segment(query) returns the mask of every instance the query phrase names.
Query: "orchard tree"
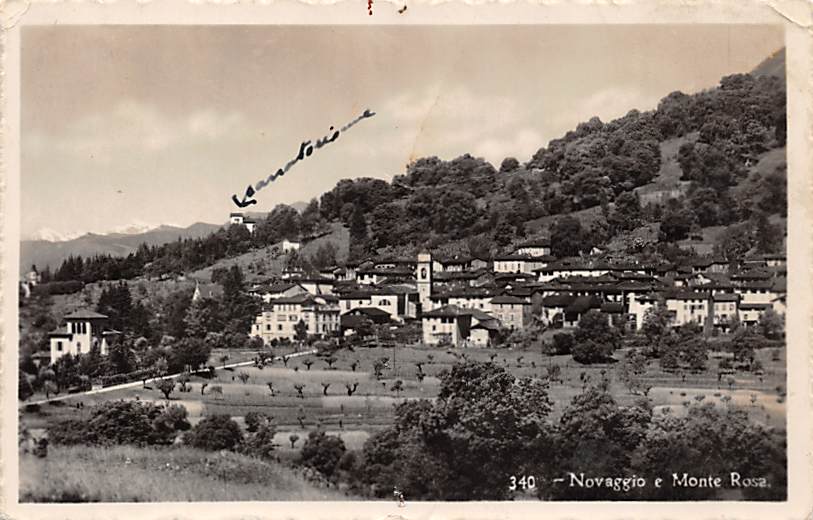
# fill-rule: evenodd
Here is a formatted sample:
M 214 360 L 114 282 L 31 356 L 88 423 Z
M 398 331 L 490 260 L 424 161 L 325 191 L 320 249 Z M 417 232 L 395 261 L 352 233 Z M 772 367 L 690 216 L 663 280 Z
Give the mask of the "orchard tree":
M 160 392 L 164 394 L 166 400 L 170 400 L 170 395 L 174 390 L 176 385 L 174 381 L 170 378 L 160 379 L 155 385 Z

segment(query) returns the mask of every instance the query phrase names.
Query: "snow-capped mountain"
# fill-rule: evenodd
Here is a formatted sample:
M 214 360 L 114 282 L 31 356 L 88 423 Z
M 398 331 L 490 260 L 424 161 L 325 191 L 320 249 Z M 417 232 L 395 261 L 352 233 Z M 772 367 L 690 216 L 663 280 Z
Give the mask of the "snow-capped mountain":
M 69 256 L 76 255 L 87 257 L 99 254 L 118 256 L 124 256 L 135 251 L 140 244 L 159 245 L 180 239 L 203 237 L 219 229 L 219 225 L 198 222 L 187 227 L 167 225 L 151 225 L 140 221 L 124 226 L 120 226 L 105 233 L 88 232 L 79 236 L 61 233 L 51 229 L 40 229 L 30 239 L 21 241 L 20 258 L 20 268 L 25 273 L 33 264 L 41 268 L 49 265 L 53 271 Z

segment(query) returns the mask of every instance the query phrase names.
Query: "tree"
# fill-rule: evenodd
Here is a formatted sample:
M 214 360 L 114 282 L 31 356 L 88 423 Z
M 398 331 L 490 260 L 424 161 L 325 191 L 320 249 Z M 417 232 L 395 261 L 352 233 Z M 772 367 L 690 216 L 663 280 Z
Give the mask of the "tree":
M 404 386 L 403 385 L 403 381 L 399 379 L 398 378 L 391 386 L 390 390 L 395 392 L 396 393 L 396 397 L 400 397 L 400 392 L 403 391 Z
M 162 393 L 164 394 L 166 400 L 170 400 L 170 394 L 174 391 L 176 384 L 170 377 L 166 379 L 161 379 L 155 383 L 156 388 Z
M 382 357 L 374 361 L 373 366 L 374 374 L 377 380 L 381 379 L 383 374 L 383 370 L 388 367 L 389 360 L 390 359 L 386 357 Z
M 619 378 L 625 385 L 632 394 L 637 395 L 641 394 L 646 395 L 649 386 L 642 382 L 641 377 L 645 374 L 647 365 L 646 357 L 638 349 L 631 349 L 626 355 L 617 368 Z
M 314 363 L 314 361 L 310 359 L 307 359 L 303 361 L 303 365 L 305 365 L 308 371 L 309 371 L 311 367 Z
M 297 392 L 297 397 L 300 398 L 304 398 L 304 396 L 303 391 L 306 385 L 302 384 L 295 384 L 294 387 Z
M 659 234 L 659 240 L 662 242 L 673 242 L 687 238 L 689 233 L 693 227 L 695 218 L 691 210 L 684 207 L 668 207 L 661 220 Z
M 357 382 L 352 385 L 348 383 L 345 384 L 348 396 L 352 396 L 355 391 L 357 390 L 358 384 Z
M 661 303 L 649 309 L 645 312 L 641 330 L 646 337 L 652 348 L 657 349 L 657 345 L 660 340 L 669 330 L 670 319 L 670 313 L 666 306 Z
M 515 170 L 520 166 L 519 162 L 516 158 L 512 157 L 506 157 L 501 163 L 499 171 L 502 173 L 507 173 L 511 172 Z
M 550 230 L 551 244 L 551 253 L 558 258 L 578 255 L 582 247 L 583 231 L 581 222 L 577 219 L 568 215 L 560 218 L 556 220 Z
M 308 336 L 308 328 L 306 323 L 301 319 L 294 327 L 295 335 L 295 339 L 300 342 L 304 342 Z
M 251 411 L 247 413 L 244 417 L 244 422 L 245 422 L 247 431 L 251 433 L 255 432 L 263 425 L 270 423 L 270 417 L 263 413 Z
M 784 319 L 770 307 L 761 313 L 758 323 L 758 329 L 763 336 L 767 339 L 775 340 L 781 338 L 784 332 Z
M 319 430 L 310 432 L 300 452 L 300 460 L 302 465 L 313 468 L 329 479 L 334 476 L 338 464 L 346 450 L 345 444 L 340 437 L 326 435 L 324 431 Z
M 338 360 L 335 356 L 330 356 L 324 359 L 328 366 L 328 369 L 333 369 L 334 367 L 333 366 Z
M 552 406 L 545 383 L 531 378 L 516 378 L 503 368 L 492 363 L 465 362 L 454 365 L 441 379 L 441 387 L 436 402 L 425 400 L 411 400 L 397 405 L 394 425 L 371 436 L 363 447 L 364 482 L 378 487 L 379 497 L 389 490 L 383 484 L 396 482 L 406 495 L 422 499 L 443 500 L 467 500 L 506 499 L 511 493 L 506 486 L 497 483 L 506 481 L 511 473 L 532 466 L 540 469 L 548 440 L 548 429 L 544 421 Z
M 590 310 L 581 317 L 574 335 L 574 345 L 572 349 L 572 355 L 574 360 L 580 363 L 587 364 L 606 361 L 620 345 L 621 339 L 619 331 L 609 324 L 608 316 L 600 311 Z
M 296 443 L 299 439 L 299 436 L 296 434 L 290 434 L 288 438 L 291 444 L 291 449 L 294 449 Z
M 570 468 L 590 467 L 595 474 L 606 474 L 629 466 L 630 458 L 645 435 L 652 415 L 651 410 L 644 401 L 628 407 L 618 405 L 608 390 L 606 383 L 590 385 L 580 394 L 576 396 L 564 411 L 559 422 L 558 433 L 552 447 L 554 457 L 552 475 L 564 474 Z M 540 492 L 550 498 L 561 500 L 608 500 L 618 496 L 609 488 L 593 488 L 552 485 L 540 488 Z
M 33 395 L 34 391 L 30 382 L 27 375 L 23 371 L 18 369 L 18 399 L 23 402 Z
M 210 451 L 224 450 L 232 450 L 238 447 L 243 441 L 243 436 L 238 424 L 227 415 L 216 414 L 204 417 L 198 424 L 194 426 L 185 439 L 186 443 L 194 447 Z
M 328 388 L 330 387 L 330 383 L 326 383 L 322 382 L 321 385 L 323 388 L 323 395 L 326 396 L 328 395 Z
M 244 384 L 246 384 L 250 378 L 249 374 L 247 372 L 241 371 L 237 374 L 238 379 Z

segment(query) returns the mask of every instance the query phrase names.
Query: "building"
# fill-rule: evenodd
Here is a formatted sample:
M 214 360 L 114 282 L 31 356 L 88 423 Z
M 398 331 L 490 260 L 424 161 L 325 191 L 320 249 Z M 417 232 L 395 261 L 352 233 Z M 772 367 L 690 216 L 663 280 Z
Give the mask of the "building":
M 704 327 L 708 324 L 711 311 L 711 296 L 709 292 L 686 291 L 680 291 L 666 297 L 666 305 L 668 310 L 673 313 L 674 317 L 673 325 L 678 326 L 690 323 L 694 323 Z
M 553 262 L 555 258 L 548 255 L 534 256 L 527 254 L 512 253 L 507 255 L 499 255 L 494 258 L 494 273 L 520 273 L 531 274 L 537 270 L 547 267 L 549 263 Z
M 309 292 L 305 287 L 293 280 L 278 282 L 265 285 L 260 285 L 249 290 L 249 294 L 262 298 L 265 303 L 269 303 L 273 300 L 280 298 L 291 297 L 298 295 L 305 294 Z
M 223 290 L 221 285 L 214 283 L 201 283 L 197 280 L 195 288 L 193 293 L 192 300 L 194 302 L 204 298 L 218 298 L 222 296 Z
M 282 251 L 285 253 L 300 250 L 301 245 L 300 242 L 292 241 L 288 239 L 284 239 L 282 242 Z
M 740 295 L 735 293 L 725 293 L 721 292 L 712 294 L 713 309 L 712 318 L 712 326 L 721 332 L 726 333 L 730 331 L 733 324 L 739 321 L 739 308 Z
M 530 301 L 515 296 L 505 295 L 493 297 L 490 302 L 491 314 L 498 320 L 508 329 L 522 329 L 529 325 L 532 319 L 531 306 Z
M 229 223 L 233 225 L 241 225 L 245 226 L 250 233 L 253 233 L 256 227 L 256 221 L 252 219 L 247 217 L 242 213 L 231 213 L 229 217 Z
M 417 275 L 417 281 L 418 299 L 423 311 L 430 309 L 432 304 L 430 298 L 432 290 L 432 277 L 433 263 L 431 253 L 426 252 L 418 254 Z
M 640 330 L 642 327 L 647 314 L 651 310 L 655 308 L 658 304 L 658 299 L 655 295 L 645 294 L 629 293 L 627 300 L 627 312 L 634 317 L 634 322 L 635 330 Z
M 549 239 L 545 238 L 538 238 L 523 243 L 517 246 L 515 253 L 522 255 L 527 255 L 536 257 L 549 256 L 551 253 L 551 244 Z
M 466 309 L 453 305 L 447 305 L 422 314 L 422 333 L 424 345 L 473 346 L 486 347 L 493 342 L 502 326 L 499 320 L 490 314 L 476 309 Z
M 340 320 L 341 333 L 346 336 L 356 333 L 365 326 L 380 325 L 390 323 L 391 319 L 390 313 L 375 307 L 358 307 L 341 315 Z
M 301 294 L 297 296 L 277 298 L 265 305 L 261 314 L 257 316 L 251 330 L 251 336 L 260 338 L 267 343 L 273 340 L 296 340 L 296 325 L 300 322 L 305 323 L 308 336 L 323 337 L 337 336 L 340 328 L 340 321 L 338 301 L 335 297 L 325 296 L 319 297 L 308 294 Z
M 104 325 L 109 316 L 88 310 L 80 310 L 64 317 L 65 323 L 64 328 L 49 333 L 50 347 L 50 357 L 51 363 L 56 362 L 61 357 L 67 354 L 75 356 L 89 353 L 93 347 L 98 346 L 101 354 L 106 355 L 110 346 L 114 343 L 121 332 L 110 330 L 104 330 Z
M 448 305 L 422 314 L 423 343 L 427 345 L 433 345 L 446 344 L 456 346 L 462 345 L 469 337 L 472 324 L 472 315 L 470 311 L 453 305 Z

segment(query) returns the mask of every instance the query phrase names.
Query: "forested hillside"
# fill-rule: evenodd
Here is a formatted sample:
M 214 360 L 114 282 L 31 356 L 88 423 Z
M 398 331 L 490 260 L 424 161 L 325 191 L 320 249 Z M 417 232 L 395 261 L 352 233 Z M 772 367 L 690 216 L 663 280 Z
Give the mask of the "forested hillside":
M 377 254 L 414 254 L 419 247 L 488 256 L 528 236 L 548 234 L 554 237 L 554 255 L 567 256 L 604 250 L 613 237 L 643 228 L 658 230 L 654 240 L 633 241 L 637 258 L 663 259 L 678 254 L 672 245 L 712 226 L 723 227 L 714 245 L 718 254 L 731 258 L 750 251 L 771 252 L 781 249 L 786 202 L 785 171 L 786 102 L 784 78 L 776 73 L 784 70 L 784 53 L 778 53 L 757 68 L 758 74 L 736 74 L 722 78 L 718 87 L 694 94 L 674 92 L 662 99 L 655 111 L 632 110 L 624 117 L 605 123 L 595 117 L 541 148 L 524 163 L 513 157 L 505 158 L 498 167 L 468 153 L 449 161 L 433 157 L 420 158 L 407 166 L 406 172 L 389 182 L 371 178 L 345 179 L 299 212 L 290 206 L 280 205 L 259 222 L 253 235 L 240 225 L 221 230 L 201 239 L 179 241 L 159 247 L 144 247 L 124 258 L 69 259 L 55 272 L 54 279 L 88 281 L 190 272 L 284 239 L 312 236 L 331 222 L 342 222 L 350 231 L 350 257 L 358 259 Z M 657 190 L 642 198 L 637 191 L 655 186 L 678 173 L 678 190 Z

